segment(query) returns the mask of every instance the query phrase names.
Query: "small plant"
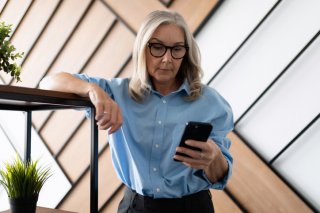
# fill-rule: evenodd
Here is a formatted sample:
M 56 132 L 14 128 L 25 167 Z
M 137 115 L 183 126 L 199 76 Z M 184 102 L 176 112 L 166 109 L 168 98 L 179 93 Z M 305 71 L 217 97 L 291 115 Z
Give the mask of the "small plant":
M 15 63 L 13 62 L 17 59 L 22 57 L 24 53 L 15 53 L 16 48 L 12 45 L 8 39 L 12 30 L 12 25 L 7 25 L 3 22 L 1 22 L 0 25 L 0 70 L 1 70 L 9 74 L 15 79 L 17 80 L 17 82 L 21 81 L 20 76 L 21 71 L 21 67 Z
M 25 163 L 17 156 L 13 163 L 5 163 L 5 166 L 3 170 L 0 170 L 0 177 L 1 175 L 0 185 L 2 185 L 6 191 L 9 198 L 22 198 L 31 197 L 39 194 L 42 187 L 46 181 L 51 175 L 50 168 L 46 167 L 38 167 L 38 160 L 34 161 L 29 161 Z

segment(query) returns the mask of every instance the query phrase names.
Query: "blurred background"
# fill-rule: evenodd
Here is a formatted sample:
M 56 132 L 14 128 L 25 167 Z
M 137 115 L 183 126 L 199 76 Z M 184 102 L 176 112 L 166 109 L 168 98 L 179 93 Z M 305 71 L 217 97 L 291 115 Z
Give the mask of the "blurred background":
M 203 83 L 215 88 L 227 99 L 233 108 L 235 119 L 235 130 L 228 135 L 232 142 L 231 152 L 234 158 L 233 176 L 224 191 L 212 191 L 216 212 L 320 212 L 320 170 L 318 164 L 320 160 L 320 82 L 320 39 L 319 35 L 320 23 L 320 1 L 316 0 L 219 0 L 0 0 L 0 20 L 13 25 L 13 31 L 10 40 L 19 52 L 25 52 L 24 57 L 17 62 L 22 66 L 21 82 L 17 83 L 10 76 L 0 71 L 0 84 L 37 88 L 39 82 L 44 76 L 63 71 L 74 73 L 85 73 L 106 78 L 119 77 L 130 77 L 132 70 L 131 56 L 134 39 L 141 21 L 149 12 L 159 9 L 169 9 L 177 11 L 185 17 L 199 45 L 202 55 L 202 64 L 204 72 Z M 48 180 L 40 194 L 38 205 L 47 207 L 87 213 L 90 206 L 90 173 L 89 169 L 90 157 L 90 121 L 85 118 L 84 112 L 75 110 L 47 111 L 33 112 L 32 158 L 39 158 L 54 168 L 54 176 Z M 123 194 L 123 186 L 113 170 L 105 131 L 99 131 L 99 211 L 104 213 L 115 212 Z M 24 116 L 22 112 L 0 111 L 0 163 L 14 157 L 16 152 L 23 153 L 24 145 Z M 5 191 L 0 187 L 0 211 L 9 208 Z

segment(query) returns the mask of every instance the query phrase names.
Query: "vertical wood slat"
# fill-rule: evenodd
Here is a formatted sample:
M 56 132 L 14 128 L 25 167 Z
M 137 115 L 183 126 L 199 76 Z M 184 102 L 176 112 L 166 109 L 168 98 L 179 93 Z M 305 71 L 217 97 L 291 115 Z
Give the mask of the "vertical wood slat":
M 230 133 L 229 136 L 232 142 L 231 153 L 233 155 L 234 159 L 233 175 L 227 187 L 237 200 L 250 212 L 256 212 L 267 213 L 271 211 L 274 212 L 302 212 L 307 213 L 312 211 L 282 180 L 272 172 L 272 170 L 259 159 L 244 143 L 235 133 Z

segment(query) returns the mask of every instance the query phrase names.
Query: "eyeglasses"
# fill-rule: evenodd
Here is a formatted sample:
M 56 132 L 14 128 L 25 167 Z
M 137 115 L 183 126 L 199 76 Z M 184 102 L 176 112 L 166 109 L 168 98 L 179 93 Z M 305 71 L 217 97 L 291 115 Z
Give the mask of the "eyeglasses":
M 160 43 L 148 43 L 148 46 L 150 50 L 151 55 L 155 57 L 161 57 L 165 55 L 168 49 L 170 49 L 171 54 L 172 58 L 176 59 L 180 59 L 183 58 L 188 50 L 188 47 L 186 46 L 181 45 L 171 46 L 167 46 Z

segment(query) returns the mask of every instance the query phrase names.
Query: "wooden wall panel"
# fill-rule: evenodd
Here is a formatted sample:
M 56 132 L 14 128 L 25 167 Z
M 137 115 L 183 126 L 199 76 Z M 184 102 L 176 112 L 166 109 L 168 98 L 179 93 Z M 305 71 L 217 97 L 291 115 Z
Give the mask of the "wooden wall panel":
M 272 208 L 272 212 L 312 212 L 310 208 L 302 201 L 300 199 L 280 178 L 273 173 L 271 169 L 260 160 L 234 133 L 230 133 L 230 138 L 232 141 L 231 152 L 234 158 L 234 163 L 233 176 L 228 184 L 228 188 L 235 197 L 245 208 L 249 212 L 269 213 Z
M 214 204 L 215 212 L 220 213 L 239 213 L 243 212 L 239 208 L 224 191 L 220 190 L 212 190 L 211 188 L 212 200 Z
M 22 2 L 18 1 L 8 1 L 5 7 L 1 13 L 0 21 L 3 22 L 5 22 L 7 24 L 11 24 L 12 26 L 12 33 L 14 33 L 20 22 L 22 18 L 28 9 L 31 5 L 31 0 L 27 0 Z M 10 75 L 7 75 L 1 72 L 0 75 L 6 84 L 10 82 L 12 78 L 11 77 Z M 16 12 L 12 13 L 13 9 Z
M 0 3 L 0 13 L 1 13 L 6 4 L 8 0 L 1 0 Z
M 106 39 L 101 45 L 99 49 L 94 56 L 88 65 L 84 70 L 84 72 L 92 76 L 98 76 L 106 78 L 110 78 L 115 76 L 126 61 L 130 57 L 133 46 L 134 36 L 124 25 L 119 22 L 117 22 L 112 30 Z
M 85 121 L 78 128 L 77 134 L 74 135 L 68 143 L 63 152 L 58 156 L 58 160 L 61 165 L 68 175 L 72 182 L 76 182 L 81 175 L 83 173 L 90 163 L 91 139 L 91 133 L 90 129 L 91 122 L 89 119 L 85 119 Z M 107 133 L 106 131 L 99 131 L 99 151 L 107 145 L 107 141 L 106 137 Z
M 17 60 L 17 64 L 21 64 L 23 60 L 26 56 L 30 50 L 32 46 L 42 31 L 45 27 L 46 22 L 48 21 L 59 2 L 58 0 L 44 0 L 42 1 L 34 1 L 25 17 L 21 21 L 19 28 L 17 28 L 11 40 L 12 43 L 16 48 L 18 52 L 25 52 L 24 57 Z M 6 83 L 9 83 L 13 78 L 9 75 L 2 75 Z
M 43 138 L 54 155 L 61 149 L 64 144 L 77 128 L 80 123 L 84 118 L 85 116 L 83 112 L 84 111 L 72 110 L 63 110 L 54 112 L 53 114 L 43 128 L 40 133 Z
M 90 57 L 94 52 L 97 47 L 115 20 L 115 18 L 105 6 L 99 1 L 95 1 L 88 13 L 77 29 L 72 37 L 66 45 L 62 52 L 59 55 L 52 66 L 45 75 L 48 75 L 62 71 L 73 73 L 79 72 Z M 50 113 L 50 112 L 41 113 L 41 116 L 33 118 L 33 120 L 36 125 L 39 129 L 50 114 Z
M 108 213 L 117 212 L 118 206 L 120 202 L 123 197 L 124 193 L 124 185 L 122 185 L 121 189 L 116 193 L 112 199 L 112 202 L 111 202 L 103 208 L 102 208 L 100 212 L 103 213 Z
M 32 120 L 34 128 L 36 128 L 37 130 L 41 130 L 40 129 L 44 124 L 47 120 L 49 116 L 51 113 L 51 111 L 47 111 L 47 110 L 45 111 L 36 111 L 32 113 Z
M 129 62 L 124 68 L 120 74 L 119 77 L 123 78 L 127 78 L 131 76 L 133 71 L 133 64 L 131 59 Z
M 182 14 L 185 18 L 192 32 L 195 32 L 202 22 L 215 7 L 218 1 L 219 0 L 205 0 L 199 1 L 189 0 L 185 0 L 183 1 L 173 1 L 172 6 L 171 4 L 170 9 L 177 11 Z
M 11 41 L 17 49 L 16 50 L 25 52 L 25 56 L 29 51 L 41 32 L 46 26 L 46 22 L 48 21 L 58 5 L 59 0 L 45 0 L 41 1 L 34 1 L 24 19 L 22 20 L 18 29 L 16 29 L 15 33 L 11 39 Z M 17 61 L 19 65 L 23 58 L 18 60 Z
M 32 87 L 36 87 L 38 83 L 49 67 L 52 61 L 56 56 L 76 26 L 79 20 L 85 11 L 90 1 L 81 0 L 81 5 L 78 0 L 68 0 L 63 2 L 39 40 L 38 41 L 29 57 L 28 57 L 23 65 L 23 70 L 21 74 L 22 82 L 16 83 L 14 81 L 13 85 L 20 86 Z
M 220 213 L 240 213 L 242 212 L 233 202 L 223 191 L 211 190 L 212 195 L 214 204 L 215 212 Z M 101 213 L 107 213 L 116 212 L 119 204 L 124 194 L 124 185 L 122 185 L 121 189 L 118 191 L 116 193 L 112 199 L 112 202 L 105 206 L 105 207 L 101 209 Z
M 121 184 L 114 171 L 112 168 L 112 165 L 110 155 L 110 149 L 105 149 L 99 157 L 99 175 L 98 179 L 99 185 L 99 199 L 98 197 L 99 205 L 100 209 L 103 205 L 113 193 Z M 85 213 L 89 212 L 90 202 L 89 196 L 90 196 L 89 190 L 90 184 L 90 175 L 89 170 L 83 177 L 78 184 L 74 187 L 70 193 L 63 202 L 58 208 L 60 209 L 64 209 L 78 212 Z
M 82 68 L 98 46 L 105 35 L 110 28 L 112 24 L 115 20 L 115 16 L 99 1 L 95 1 L 94 3 L 86 15 L 84 19 L 74 33 L 72 37 L 68 42 L 51 68 L 46 75 L 49 75 L 58 72 L 65 71 L 73 73 L 78 73 Z
M 139 28 L 142 21 L 146 15 L 154 10 L 161 9 L 165 9 L 166 7 L 161 3 L 157 0 L 129 0 L 131 1 L 123 0 L 104 0 L 111 9 L 123 20 L 128 24 L 129 28 L 133 30 L 135 32 L 137 32 Z
M 85 16 L 83 20 L 73 34 L 73 35 L 63 49 L 45 75 L 49 75 L 58 72 L 64 71 L 72 73 L 78 73 L 83 67 L 87 62 L 89 58 L 93 55 L 96 49 L 112 25 L 115 20 L 115 16 L 99 1 L 95 1 Z M 35 117 L 33 120 L 39 128 L 48 117 L 51 113 L 42 113 L 42 117 Z M 40 80 L 43 77 L 39 77 Z
M 8 1 L 4 9 L 1 13 L 1 21 L 7 22 L 5 23 L 7 24 L 12 24 L 12 31 L 14 32 L 25 13 L 28 9 L 32 3 L 32 1 L 30 0 L 26 0 L 22 1 Z M 13 10 L 16 13 L 12 13 Z
M 130 55 L 133 44 L 134 37 L 130 31 L 121 24 L 120 23 L 115 25 L 110 34 L 93 57 L 84 71 L 84 72 L 88 71 L 90 75 L 104 77 L 109 78 L 115 76 L 121 67 Z M 52 149 L 53 153 L 56 153 L 62 146 L 65 141 L 75 129 L 80 122 L 82 121 L 83 115 L 76 114 L 72 113 L 66 113 L 66 111 L 55 111 L 48 121 L 41 132 L 42 136 L 47 142 L 48 146 Z M 56 141 L 52 141 L 52 137 L 54 133 L 55 126 L 59 124 L 62 120 L 66 123 L 70 123 L 69 128 L 62 128 L 62 134 L 54 139 Z

